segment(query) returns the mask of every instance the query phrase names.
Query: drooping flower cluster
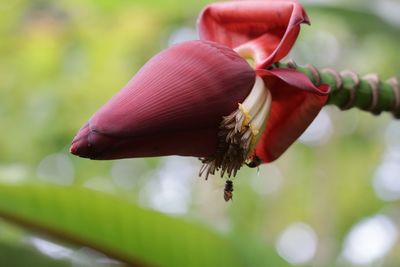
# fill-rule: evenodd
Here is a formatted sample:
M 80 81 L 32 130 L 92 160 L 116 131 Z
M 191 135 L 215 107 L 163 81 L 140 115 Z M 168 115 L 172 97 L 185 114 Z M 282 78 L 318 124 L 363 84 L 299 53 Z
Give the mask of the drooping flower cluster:
M 71 145 L 71 153 L 93 159 L 111 159 L 173 155 L 200 157 L 204 165 L 200 172 L 207 177 L 219 170 L 233 177 L 244 163 L 254 166 L 275 160 L 299 137 L 316 116 L 326 101 L 328 89 L 326 85 L 314 86 L 306 75 L 291 69 L 271 68 L 273 64 L 288 54 L 298 36 L 301 24 L 310 22 L 301 5 L 295 0 L 257 0 L 253 1 L 236 1 L 211 4 L 204 9 L 197 20 L 200 40 L 186 42 L 166 49 L 147 62 L 125 87 L 98 111 L 92 117 L 80 130 Z

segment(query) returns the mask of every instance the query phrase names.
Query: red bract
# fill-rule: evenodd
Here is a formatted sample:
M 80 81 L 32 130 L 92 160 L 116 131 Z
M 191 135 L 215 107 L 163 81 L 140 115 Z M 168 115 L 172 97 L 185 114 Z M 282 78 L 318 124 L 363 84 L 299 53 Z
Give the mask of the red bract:
M 228 114 L 237 108 L 237 103 L 242 102 L 249 93 L 254 83 L 255 73 L 244 59 L 227 47 L 216 43 L 200 41 L 191 41 L 171 47 L 152 58 L 132 79 L 125 87 L 97 112 L 93 116 L 81 129 L 73 141 L 71 148 L 73 154 L 94 159 L 114 159 L 132 157 L 140 157 L 174 155 L 205 157 L 211 156 L 216 151 L 218 126 L 223 116 Z
M 203 10 L 198 19 L 198 28 L 201 39 L 221 43 L 239 51 L 242 54 L 250 55 L 257 63 L 256 68 L 264 68 L 278 61 L 287 55 L 294 43 L 300 30 L 300 24 L 305 23 L 309 24 L 309 20 L 301 5 L 297 1 L 283 0 L 260 0 L 256 1 L 237 1 L 217 3 L 210 5 Z
M 308 19 L 302 7 L 297 1 L 281 0 L 265 0 L 263 1 L 237 1 L 212 4 L 204 9 L 199 18 L 198 25 L 201 41 L 193 41 L 174 46 L 162 52 L 150 60 L 123 89 L 95 114 L 81 129 L 73 141 L 71 148 L 73 154 L 94 159 L 114 159 L 118 158 L 175 155 L 203 157 L 203 162 L 210 165 L 207 173 L 212 173 L 220 168 L 233 175 L 246 159 L 258 157 L 265 163 L 276 159 L 296 140 L 312 121 L 326 102 L 328 86 L 323 85 L 318 88 L 313 85 L 306 75 L 293 70 L 270 68 L 271 65 L 286 56 L 293 45 L 299 32 L 301 23 L 308 23 Z M 246 135 L 245 130 L 250 134 L 246 145 L 250 150 L 244 149 L 239 159 L 232 159 L 231 146 L 242 149 L 241 145 L 236 144 L 234 133 L 228 133 L 229 115 L 238 110 L 238 104 L 243 102 L 257 84 L 256 77 L 262 77 L 268 96 L 264 95 L 269 114 L 265 129 L 253 129 L 250 118 L 239 106 L 245 116 L 239 125 L 233 125 L 240 136 Z M 255 62 L 253 70 L 244 58 L 250 58 Z M 226 161 L 238 161 L 228 166 Z M 272 103 L 268 101 L 270 95 L 272 95 Z M 259 131 L 261 136 L 256 138 Z

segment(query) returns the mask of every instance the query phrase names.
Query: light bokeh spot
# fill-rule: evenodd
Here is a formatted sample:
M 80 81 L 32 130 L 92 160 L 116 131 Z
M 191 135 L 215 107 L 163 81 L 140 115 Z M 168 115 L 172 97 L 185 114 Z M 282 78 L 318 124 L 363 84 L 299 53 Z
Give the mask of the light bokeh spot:
M 282 174 L 280 170 L 276 165 L 272 164 L 264 164 L 259 166 L 259 170 L 252 176 L 251 184 L 254 191 L 262 195 L 266 196 L 279 191 L 283 184 L 283 178 Z
M 148 181 L 140 192 L 140 197 L 139 201 L 142 206 L 149 207 L 158 211 L 170 214 L 183 214 L 188 211 L 191 200 L 191 194 L 193 181 L 193 177 L 195 177 L 197 172 L 197 166 L 191 158 L 186 158 L 173 156 L 162 159 L 160 168 L 152 176 L 153 178 Z
M 385 141 L 387 146 L 389 147 L 396 146 L 400 146 L 400 137 L 399 139 L 400 133 L 400 122 L 398 121 L 394 121 L 390 122 L 386 129 L 385 134 Z
M 354 264 L 363 265 L 369 264 L 385 256 L 393 247 L 398 239 L 398 231 L 395 225 L 391 219 L 384 215 L 376 215 L 376 216 L 365 219 L 356 224 L 351 230 L 344 242 L 343 255 L 344 259 Z
M 21 164 L 11 164 L 9 165 L 0 165 L 0 180 L 2 183 L 13 184 L 18 184 L 22 183 L 27 179 L 29 171 L 25 165 Z
M 168 40 L 168 45 L 170 46 L 184 42 L 198 39 L 198 36 L 196 31 L 194 28 L 186 27 L 181 27 L 172 32 Z
M 55 153 L 57 154 L 52 154 L 45 157 L 39 164 L 37 170 L 37 176 L 44 181 L 60 185 L 69 185 L 73 184 L 74 180 L 74 172 L 75 172 L 73 164 L 67 155 L 60 153 Z
M 31 237 L 26 241 L 30 244 L 43 254 L 55 259 L 62 259 L 69 258 L 73 255 L 73 250 L 70 249 L 55 243 L 36 237 Z
M 290 263 L 294 265 L 300 265 L 308 263 L 313 259 L 316 253 L 318 243 L 318 239 L 316 233 L 309 225 L 299 222 L 298 223 L 294 223 L 289 226 L 282 232 L 277 241 L 276 246 L 278 252 L 280 256 Z
M 382 18 L 386 21 L 398 27 L 400 26 L 400 15 L 399 17 L 400 9 L 400 2 L 397 0 L 381 0 L 379 1 L 373 1 L 371 2 L 372 6 L 371 10 L 373 11 Z
M 313 122 L 301 136 L 298 140 L 302 143 L 311 146 L 316 146 L 324 144 L 328 142 L 333 132 L 333 124 L 331 118 L 326 110 L 322 110 Z
M 122 189 L 131 189 L 137 186 L 139 182 L 141 177 L 149 170 L 149 167 L 146 159 L 126 159 L 122 160 L 114 161 L 111 169 L 111 173 L 112 179 L 116 186 Z
M 390 161 L 381 164 L 377 169 L 373 179 L 373 187 L 376 194 L 380 199 L 387 201 L 394 201 L 400 199 L 400 162 Z

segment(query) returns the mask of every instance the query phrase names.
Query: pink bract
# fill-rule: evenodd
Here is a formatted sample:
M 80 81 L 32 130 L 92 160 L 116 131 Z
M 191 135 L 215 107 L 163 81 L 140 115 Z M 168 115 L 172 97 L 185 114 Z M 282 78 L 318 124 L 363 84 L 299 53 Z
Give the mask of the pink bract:
M 216 149 L 218 126 L 223 116 L 227 115 L 237 107 L 237 103 L 242 102 L 249 93 L 254 83 L 255 73 L 244 59 L 227 47 L 216 43 L 201 41 L 192 41 L 174 46 L 160 53 L 147 62 L 125 87 L 98 111 L 91 118 L 83 127 L 72 142 L 71 152 L 77 155 L 94 159 L 115 159 L 119 158 L 175 155 L 205 157 L 213 154 Z

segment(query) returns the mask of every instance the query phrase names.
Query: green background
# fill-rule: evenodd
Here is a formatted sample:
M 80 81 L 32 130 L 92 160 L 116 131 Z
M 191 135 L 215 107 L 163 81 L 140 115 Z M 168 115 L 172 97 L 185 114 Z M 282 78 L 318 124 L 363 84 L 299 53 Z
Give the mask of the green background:
M 17 0 L 1 3 L 0 11 L 0 218 L 0 256 L 0 266 L 118 266 L 123 264 L 107 258 L 104 253 L 134 264 L 146 264 L 150 266 L 351 266 L 359 264 L 370 266 L 398 266 L 400 262 L 400 123 L 386 113 L 378 117 L 356 110 L 341 112 L 335 107 L 326 107 L 306 135 L 276 162 L 256 170 L 242 169 L 235 180 L 234 202 L 225 203 L 222 198 L 224 181 L 216 176 L 206 181 L 196 177 L 200 164 L 196 159 L 176 157 L 99 162 L 74 157 L 68 153 L 69 144 L 78 129 L 99 107 L 121 88 L 151 56 L 177 41 L 196 38 L 195 28 L 196 16 L 208 1 L 148 1 L 130 0 L 39 1 Z M 354 69 L 363 75 L 375 71 L 384 79 L 394 76 L 400 77 L 400 22 L 396 14 L 400 14 L 400 2 L 386 1 L 331 1 L 322 5 L 312 4 L 305 5 L 313 26 L 305 26 L 290 56 L 300 64 L 312 63 L 319 68 L 333 66 L 339 70 Z

